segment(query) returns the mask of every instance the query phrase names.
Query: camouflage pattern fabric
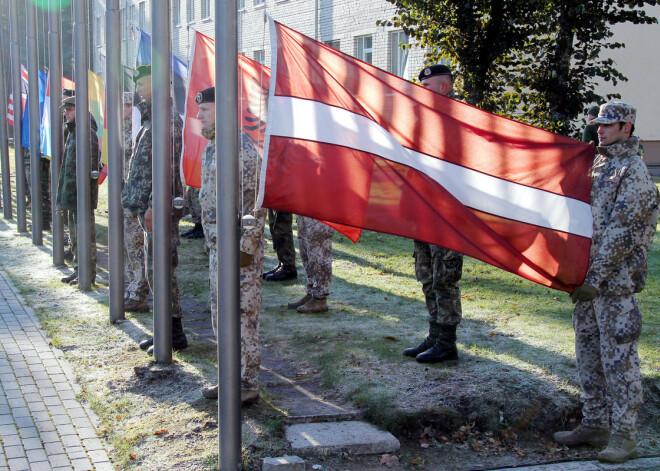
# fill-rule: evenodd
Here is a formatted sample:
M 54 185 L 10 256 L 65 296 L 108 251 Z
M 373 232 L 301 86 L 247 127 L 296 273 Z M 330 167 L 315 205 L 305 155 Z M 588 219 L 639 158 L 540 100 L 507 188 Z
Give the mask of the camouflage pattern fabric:
M 241 131 L 239 140 L 241 146 L 240 163 L 239 201 L 241 201 L 241 216 L 252 215 L 256 220 L 256 225 L 241 227 L 240 251 L 253 255 L 250 266 L 240 268 L 241 347 L 241 377 L 242 389 L 258 390 L 258 377 L 260 365 L 259 314 L 262 299 L 261 290 L 261 274 L 263 270 L 263 232 L 265 224 L 266 210 L 262 208 L 255 210 L 260 164 L 260 156 L 247 136 Z M 203 136 L 210 140 L 205 150 L 202 165 L 202 182 L 200 192 L 200 203 L 202 211 L 202 220 L 206 243 L 209 248 L 209 281 L 211 296 L 211 314 L 214 331 L 217 337 L 217 269 L 216 198 L 215 129 L 203 130 Z
M 277 255 L 278 260 L 284 267 L 291 268 L 295 268 L 295 250 L 292 227 L 293 219 L 292 213 L 277 211 L 268 209 L 268 222 L 274 249 Z
M 590 121 L 589 124 L 608 124 L 624 122 L 628 122 L 635 123 L 637 110 L 634 106 L 621 102 L 610 102 L 600 106 L 598 117 L 595 119 Z
M 599 154 L 593 164 L 591 199 L 593 219 L 593 230 L 589 269 L 584 283 L 598 288 L 598 295 L 590 302 L 576 303 L 573 320 L 576 336 L 576 355 L 583 392 L 583 424 L 608 428 L 608 396 L 612 407 L 612 429 L 634 440 L 636 428 L 637 410 L 642 401 L 642 390 L 640 366 L 637 350 L 637 341 L 641 331 L 642 318 L 634 294 L 643 289 L 647 274 L 647 255 L 657 225 L 659 196 L 646 167 L 639 156 L 639 143 L 637 137 L 631 137 L 610 145 L 598 147 Z
M 50 177 L 50 160 L 45 158 L 40 158 L 40 169 L 42 204 L 42 222 L 45 224 L 50 224 L 52 219 Z M 31 166 L 29 149 L 24 149 L 24 165 L 26 180 L 26 195 L 28 204 L 31 204 Z
M 440 325 L 458 325 L 461 321 L 462 315 L 460 287 L 458 283 L 462 276 L 463 255 L 443 247 L 419 241 L 414 241 L 414 251 L 416 279 L 422 283 L 422 290 L 424 294 L 430 323 Z
M 139 302 L 146 301 L 149 294 L 149 286 L 146 275 L 145 262 L 145 249 L 144 242 L 145 234 L 137 216 L 130 213 L 125 212 L 124 219 L 124 240 L 126 279 L 128 283 L 126 290 L 126 298 L 134 299 Z
M 74 271 L 77 271 L 78 267 L 78 251 L 77 234 L 78 210 L 69 210 L 67 213 L 67 220 L 65 221 L 69 231 L 70 248 L 73 255 L 73 259 Z M 96 260 L 97 262 L 96 246 L 95 215 L 93 209 L 90 213 L 91 260 L 92 278 L 90 279 L 94 280 L 96 276 Z
M 200 190 L 192 187 L 188 187 L 186 193 L 186 206 L 191 216 L 192 222 L 196 224 L 201 224 L 201 207 L 199 201 L 199 194 Z
M 128 116 L 122 120 L 122 138 L 123 160 L 123 180 L 125 183 L 128 178 L 128 175 L 130 167 L 130 161 L 132 153 L 133 146 L 132 139 L 132 116 Z
M 297 219 L 299 248 L 301 260 L 306 273 L 307 280 L 306 293 L 317 298 L 324 298 L 329 296 L 332 279 L 332 237 L 335 229 L 315 219 L 298 215 Z

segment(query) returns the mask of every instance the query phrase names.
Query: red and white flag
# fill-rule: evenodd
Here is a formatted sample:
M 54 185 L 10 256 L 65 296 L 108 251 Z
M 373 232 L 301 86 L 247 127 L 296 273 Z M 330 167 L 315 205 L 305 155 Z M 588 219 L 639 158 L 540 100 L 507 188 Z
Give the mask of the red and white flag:
M 27 98 L 28 92 L 28 73 L 26 68 L 21 64 L 21 94 L 22 98 L 21 117 L 24 110 Z M 10 92 L 8 101 L 7 112 L 7 121 L 9 125 L 14 125 L 14 111 L 13 92 Z
M 263 206 L 366 229 L 421 240 L 456 250 L 543 285 L 569 292 L 582 281 L 587 270 L 592 228 L 589 172 L 593 158 L 592 146 L 514 121 L 443 96 L 381 70 L 313 40 L 278 23 L 271 22 L 272 57 L 264 165 L 262 171 L 260 198 Z

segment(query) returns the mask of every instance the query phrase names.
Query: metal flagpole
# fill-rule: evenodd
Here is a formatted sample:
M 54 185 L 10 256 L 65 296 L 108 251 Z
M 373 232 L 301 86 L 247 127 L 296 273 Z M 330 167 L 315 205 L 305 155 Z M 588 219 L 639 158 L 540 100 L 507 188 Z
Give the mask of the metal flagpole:
M 170 84 L 171 78 L 170 39 L 171 35 L 169 2 L 164 3 L 152 1 L 153 36 L 152 43 L 152 100 L 153 132 L 152 157 L 153 175 L 152 184 L 153 206 L 153 252 L 154 348 L 154 357 L 158 363 L 169 363 L 172 359 L 171 280 L 171 243 L 172 181 L 170 157 L 171 153 L 171 131 L 170 127 L 171 115 Z
M 34 245 L 43 245 L 42 226 L 43 217 L 42 210 L 42 202 L 40 153 L 40 121 L 38 60 L 36 30 L 36 6 L 31 0 L 26 0 L 27 26 L 27 35 L 28 87 L 30 162 L 31 168 L 30 175 L 31 179 L 32 223 L 32 241 Z
M 10 178 L 9 154 L 8 141 L 8 132 L 6 116 L 7 105 L 7 92 L 5 77 L 5 63 L 0 59 L 0 111 L 6 115 L 0 118 L 0 155 L 2 176 L 3 202 L 3 213 L 5 219 L 12 219 L 11 183 Z M 4 40 L 0 32 L 0 50 L 3 50 Z
M 219 430 L 219 457 L 220 469 L 224 471 L 241 469 L 241 426 L 240 369 L 241 359 L 239 260 L 239 247 L 237 210 L 238 206 L 238 119 L 237 14 L 235 2 L 217 2 L 215 27 L 216 53 L 215 70 L 216 86 L 216 155 L 225 158 L 216 158 L 218 266 L 226 268 L 218 271 L 218 327 L 218 358 L 219 398 L 218 402 Z
M 22 91 L 20 47 L 18 25 L 18 13 L 17 0 L 10 0 L 11 48 L 13 102 L 14 110 L 14 137 L 17 213 L 17 228 L 18 232 L 27 232 L 26 213 L 26 191 L 25 170 L 23 157 L 22 134 Z
M 105 137 L 107 141 L 109 184 L 109 235 L 108 239 L 109 251 L 109 286 L 110 322 L 114 323 L 125 318 L 124 309 L 124 220 L 121 202 L 121 196 L 123 180 L 123 161 L 121 139 L 121 124 L 123 105 L 121 97 L 121 52 L 119 0 L 106 0 L 106 83 L 107 105 L 106 109 L 107 123 L 107 133 Z
M 51 149 L 51 201 L 52 225 L 53 265 L 58 266 L 64 265 L 64 244 L 63 219 L 61 211 L 57 211 L 57 191 L 62 160 L 63 141 L 63 127 L 62 114 L 60 106 L 62 99 L 62 64 L 61 41 L 61 13 L 59 3 L 55 2 L 56 6 L 51 7 L 48 14 L 49 26 L 49 57 L 50 101 Z
M 76 111 L 75 115 L 76 129 L 76 158 L 77 202 L 78 280 L 79 289 L 90 290 L 92 282 L 91 275 L 91 221 L 90 156 L 90 119 L 88 93 L 89 52 L 88 47 L 88 0 L 74 0 L 74 45 L 76 97 Z M 104 123 L 98 123 L 101 127 Z

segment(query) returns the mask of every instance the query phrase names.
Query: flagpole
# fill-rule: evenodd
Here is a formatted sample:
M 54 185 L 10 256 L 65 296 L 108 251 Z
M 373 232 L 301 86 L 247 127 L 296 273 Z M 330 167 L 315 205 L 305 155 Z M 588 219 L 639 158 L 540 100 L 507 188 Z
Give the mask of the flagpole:
M 0 110 L 4 115 L 0 120 L 0 155 L 2 175 L 3 203 L 3 214 L 5 219 L 12 219 L 11 183 L 10 176 L 8 138 L 8 131 L 6 115 L 7 105 L 7 92 L 5 76 L 5 68 L 4 61 L 0 60 Z M 4 39 L 0 32 L 0 51 L 4 50 Z
M 107 145 L 109 208 L 109 235 L 108 239 L 109 257 L 109 290 L 110 322 L 114 323 L 125 318 L 124 309 L 124 223 L 123 210 L 121 204 L 121 196 L 123 180 L 123 164 L 121 138 L 121 126 L 123 103 L 121 96 L 121 52 L 119 0 L 107 0 L 106 5 L 106 84 L 107 104 L 106 108 L 107 128 L 107 133 L 105 137 Z
M 241 413 L 240 390 L 241 348 L 239 262 L 239 245 L 237 221 L 238 195 L 238 121 L 237 14 L 235 2 L 217 2 L 215 29 L 216 58 L 215 63 L 216 89 L 216 185 L 218 266 L 224 268 L 218 271 L 218 327 L 218 341 L 217 345 L 219 389 L 218 411 L 219 421 L 219 469 L 226 471 L 241 469 Z
M 76 92 L 75 96 L 76 110 L 75 114 L 76 130 L 76 160 L 77 200 L 78 282 L 79 288 L 86 291 L 91 289 L 92 280 L 91 275 L 91 219 L 90 156 L 90 120 L 88 90 L 89 53 L 88 46 L 88 0 L 74 0 L 74 56 Z M 96 124 L 102 126 L 103 122 Z
M 152 101 L 153 131 L 152 157 L 153 174 L 152 183 L 153 207 L 153 250 L 154 350 L 154 357 L 158 363 L 170 363 L 172 359 L 171 280 L 172 267 L 171 262 L 172 205 L 171 144 L 171 131 L 170 127 L 171 117 L 170 91 L 171 75 L 170 40 L 171 33 L 169 1 L 165 6 L 160 2 L 153 1 L 152 6 L 153 35 L 152 42 Z
M 62 114 L 60 106 L 62 99 L 62 76 L 61 31 L 61 13 L 59 5 L 50 9 L 48 14 L 49 28 L 49 68 L 50 88 L 51 162 L 50 168 L 51 174 L 51 196 L 53 265 L 58 266 L 64 265 L 64 244 L 63 221 L 62 213 L 57 208 L 57 192 L 62 158 L 63 142 L 63 133 Z

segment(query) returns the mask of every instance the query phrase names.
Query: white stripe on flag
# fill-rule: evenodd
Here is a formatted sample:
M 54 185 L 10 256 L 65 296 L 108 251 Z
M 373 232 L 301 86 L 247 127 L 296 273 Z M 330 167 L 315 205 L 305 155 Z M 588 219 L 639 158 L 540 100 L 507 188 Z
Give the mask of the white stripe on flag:
M 326 143 L 354 149 L 376 155 L 388 160 L 402 164 L 420 171 L 442 186 L 467 207 L 497 216 L 559 231 L 590 238 L 592 234 L 592 217 L 590 205 L 578 200 L 495 177 L 405 148 L 379 124 L 363 116 L 344 109 L 309 100 L 274 95 L 269 104 L 269 124 L 271 135 Z

